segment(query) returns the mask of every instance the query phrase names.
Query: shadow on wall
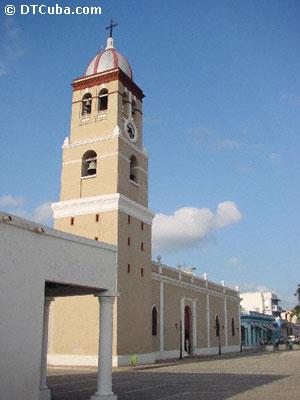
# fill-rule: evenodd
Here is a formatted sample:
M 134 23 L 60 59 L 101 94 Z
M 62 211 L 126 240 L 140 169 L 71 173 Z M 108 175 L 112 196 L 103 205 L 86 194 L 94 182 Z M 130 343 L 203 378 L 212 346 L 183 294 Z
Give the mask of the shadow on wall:
M 139 400 L 178 399 L 197 400 L 201 399 L 218 400 L 228 399 L 237 394 L 245 392 L 256 387 L 268 384 L 287 377 L 286 375 L 264 375 L 197 373 L 174 373 L 162 372 L 160 368 L 159 373 L 134 370 L 127 372 L 120 372 L 114 373 L 113 380 L 113 390 L 118 396 L 118 400 Z M 49 377 L 49 386 L 52 391 L 52 400 L 84 400 L 89 399 L 96 389 L 96 374 L 89 373 L 73 374 L 69 374 Z

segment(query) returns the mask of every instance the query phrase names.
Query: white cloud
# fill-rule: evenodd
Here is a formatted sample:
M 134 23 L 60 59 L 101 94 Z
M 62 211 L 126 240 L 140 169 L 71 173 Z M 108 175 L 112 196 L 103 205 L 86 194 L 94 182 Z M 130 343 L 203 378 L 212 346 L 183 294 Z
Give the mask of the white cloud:
M 244 263 L 239 257 L 233 256 L 229 258 L 227 262 L 228 265 L 235 268 L 237 270 L 245 270 L 246 268 L 245 264 Z
M 300 95 L 296 95 L 292 93 L 289 94 L 287 93 L 283 95 L 282 94 L 281 99 L 282 101 L 286 102 L 286 103 L 295 107 L 299 107 L 300 105 Z
M 231 257 L 228 261 L 228 263 L 229 265 L 237 267 L 241 265 L 242 263 L 241 259 L 235 256 Z
M 275 163 L 275 164 L 280 162 L 281 158 L 281 155 L 278 153 L 272 152 L 268 157 L 271 162 Z
M 23 37 L 21 28 L 13 17 L 7 17 L 2 25 L 2 28 L 0 32 L 2 39 L 0 46 L 0 77 L 5 75 L 10 71 L 10 66 L 21 58 L 25 53 L 25 49 L 23 45 Z
M 26 219 L 31 220 L 35 222 L 46 224 L 51 224 L 52 217 L 51 202 L 48 201 L 41 204 L 34 208 L 32 212 L 28 211 L 23 207 L 25 203 L 25 199 L 21 197 L 16 197 L 9 195 L 4 195 L 0 197 L 0 207 L 5 211 Z
M 271 291 L 275 293 L 277 292 L 273 290 L 269 288 L 269 287 L 262 284 L 250 283 L 242 283 L 240 287 L 240 291 L 243 292 L 266 292 Z
M 1 207 L 12 208 L 19 207 L 23 205 L 24 203 L 24 199 L 21 197 L 16 197 L 9 195 L 4 195 L 0 197 L 0 205 Z
M 222 149 L 236 150 L 245 147 L 245 144 L 241 142 L 235 140 L 227 139 L 219 139 L 217 142 L 217 146 Z
M 226 201 L 218 205 L 216 213 L 207 208 L 198 208 L 186 207 L 178 209 L 173 215 L 157 214 L 154 219 L 153 224 L 153 249 L 156 251 L 167 250 L 174 250 L 192 246 L 205 240 L 211 234 L 226 226 L 239 222 L 242 216 L 234 202 L 230 201 Z
M 40 205 L 35 208 L 32 214 L 32 219 L 36 222 L 44 223 L 50 220 L 51 220 L 52 216 L 51 202 L 46 202 Z

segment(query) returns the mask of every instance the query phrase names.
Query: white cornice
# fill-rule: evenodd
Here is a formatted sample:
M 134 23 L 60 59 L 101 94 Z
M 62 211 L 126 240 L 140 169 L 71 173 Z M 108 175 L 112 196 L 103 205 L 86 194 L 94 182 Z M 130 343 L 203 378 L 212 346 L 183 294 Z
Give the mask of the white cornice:
M 97 143 L 103 141 L 112 140 L 118 137 L 120 135 L 119 134 L 114 132 L 113 134 L 105 136 L 101 136 L 87 139 L 75 141 L 72 142 L 66 138 L 63 144 L 62 148 L 71 148 L 78 147 L 84 145 Z
M 141 154 L 147 158 L 148 158 L 148 154 L 146 150 L 144 149 L 142 150 L 134 144 L 127 139 L 118 126 L 116 126 L 113 131 L 113 133 L 105 136 L 99 136 L 92 138 L 85 139 L 83 140 L 71 141 L 69 137 L 66 137 L 62 146 L 62 149 L 68 148 L 72 148 L 84 145 L 97 143 L 100 142 L 109 140 L 113 140 L 117 138 L 120 138 L 136 151 Z
M 221 293 L 217 291 L 212 288 L 208 289 L 198 285 L 194 283 L 194 284 L 171 277 L 167 276 L 154 272 L 152 272 L 152 279 L 156 280 L 157 281 L 163 281 L 164 283 L 179 287 L 191 289 L 196 291 L 199 292 L 215 296 L 221 298 L 227 298 L 231 300 L 239 302 L 240 298 L 237 293 L 236 297 L 232 294 L 226 293 Z
M 52 203 L 53 217 L 55 219 L 95 213 L 117 210 L 128 214 L 146 223 L 151 225 L 154 215 L 148 208 L 144 207 L 132 200 L 131 200 L 119 193 L 114 194 L 91 197 L 72 200 L 62 202 Z

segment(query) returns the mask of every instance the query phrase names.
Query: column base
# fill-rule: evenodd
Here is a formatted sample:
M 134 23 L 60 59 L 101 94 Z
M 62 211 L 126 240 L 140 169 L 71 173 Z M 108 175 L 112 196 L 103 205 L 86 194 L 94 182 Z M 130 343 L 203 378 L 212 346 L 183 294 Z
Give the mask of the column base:
M 105 395 L 97 394 L 96 392 L 96 394 L 91 396 L 91 400 L 117 400 L 117 395 L 113 394 L 114 393 Z
M 43 388 L 45 389 L 40 389 L 39 400 L 51 400 L 51 390 L 47 388 Z

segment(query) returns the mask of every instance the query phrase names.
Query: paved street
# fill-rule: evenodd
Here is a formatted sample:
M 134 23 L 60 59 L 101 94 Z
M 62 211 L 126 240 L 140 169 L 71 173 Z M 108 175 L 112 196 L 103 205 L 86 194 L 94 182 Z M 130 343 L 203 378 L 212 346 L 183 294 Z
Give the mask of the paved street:
M 121 368 L 114 370 L 113 377 L 113 389 L 119 400 L 197 400 L 201 399 L 218 400 L 226 399 L 239 400 L 262 400 L 266 399 L 279 400 L 300 400 L 300 351 L 226 355 L 220 357 L 215 357 L 187 360 L 166 365 L 157 365 L 149 368 L 141 366 L 135 369 Z M 71 369 L 55 368 L 50 368 L 48 380 L 52 393 L 52 400 L 87 400 L 95 391 L 96 387 L 96 368 Z

